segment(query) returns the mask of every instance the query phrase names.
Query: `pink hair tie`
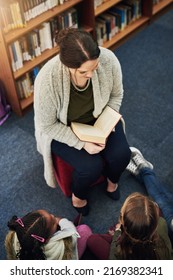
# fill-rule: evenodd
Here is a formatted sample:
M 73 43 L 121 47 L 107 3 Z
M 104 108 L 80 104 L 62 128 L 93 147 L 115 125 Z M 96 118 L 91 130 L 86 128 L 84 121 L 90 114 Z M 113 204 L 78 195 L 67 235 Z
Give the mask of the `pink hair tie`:
M 22 222 L 21 218 L 19 218 L 15 221 L 21 226 L 24 227 L 23 220 Z
M 31 238 L 32 237 L 37 240 L 43 243 L 45 242 L 45 238 L 41 237 L 37 235 L 31 234 Z

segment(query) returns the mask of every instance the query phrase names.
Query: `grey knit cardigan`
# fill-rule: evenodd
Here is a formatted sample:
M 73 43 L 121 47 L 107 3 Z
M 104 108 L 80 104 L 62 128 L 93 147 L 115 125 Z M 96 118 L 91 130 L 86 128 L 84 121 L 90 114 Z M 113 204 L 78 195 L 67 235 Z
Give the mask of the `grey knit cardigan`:
M 43 156 L 44 166 L 44 176 L 47 183 L 50 187 L 56 187 L 56 180 L 54 174 L 51 152 L 51 142 L 53 138 L 58 141 L 80 150 L 84 146 L 84 142 L 80 141 L 73 132 L 69 126 L 67 126 L 67 117 L 70 93 L 70 76 L 69 69 L 60 62 L 59 54 L 46 63 L 39 72 L 35 80 L 34 87 L 34 112 L 35 134 L 38 152 Z M 94 103 L 94 108 L 93 115 L 96 119 L 100 115 L 104 107 L 108 105 L 115 110 L 119 111 L 122 102 L 123 94 L 122 73 L 120 64 L 113 52 L 107 49 L 100 47 L 101 52 L 99 58 L 99 65 L 97 70 L 93 72 L 92 80 Z

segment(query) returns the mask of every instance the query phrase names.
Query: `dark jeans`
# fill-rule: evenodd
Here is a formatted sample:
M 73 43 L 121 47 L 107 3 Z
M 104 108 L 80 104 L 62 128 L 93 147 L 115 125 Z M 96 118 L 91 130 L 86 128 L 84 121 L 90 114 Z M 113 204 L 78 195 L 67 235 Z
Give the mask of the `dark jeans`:
M 168 226 L 169 234 L 173 235 L 173 233 L 171 233 L 170 223 L 173 218 L 173 194 L 172 192 L 168 190 L 167 186 L 164 185 L 157 179 L 155 174 L 154 171 L 149 168 L 142 168 L 140 171 L 139 175 L 136 177 L 138 178 L 140 182 L 144 184 L 148 193 L 152 198 L 158 205 L 161 210 L 164 217 L 166 221 Z
M 83 199 L 87 199 L 89 188 L 100 176 L 102 174 L 109 178 L 113 183 L 117 183 L 123 171 L 124 171 L 130 160 L 131 152 L 124 133 L 121 121 L 116 125 L 115 131 L 110 134 L 107 141 L 105 149 L 101 153 L 91 155 L 83 149 L 78 150 L 63 143 L 53 140 L 51 145 L 51 149 L 53 153 L 60 157 L 67 162 L 74 168 L 73 177 L 72 191 L 77 198 Z

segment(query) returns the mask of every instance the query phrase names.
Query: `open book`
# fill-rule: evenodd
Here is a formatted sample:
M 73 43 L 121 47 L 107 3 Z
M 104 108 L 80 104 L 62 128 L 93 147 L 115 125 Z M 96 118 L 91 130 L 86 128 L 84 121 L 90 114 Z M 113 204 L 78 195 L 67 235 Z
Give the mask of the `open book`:
M 95 125 L 91 125 L 74 122 L 71 123 L 71 127 L 73 131 L 79 139 L 86 142 L 90 142 L 100 144 L 105 144 L 107 138 L 111 132 L 122 116 L 122 115 L 117 112 L 108 106 L 107 105 L 103 111 L 94 124 Z

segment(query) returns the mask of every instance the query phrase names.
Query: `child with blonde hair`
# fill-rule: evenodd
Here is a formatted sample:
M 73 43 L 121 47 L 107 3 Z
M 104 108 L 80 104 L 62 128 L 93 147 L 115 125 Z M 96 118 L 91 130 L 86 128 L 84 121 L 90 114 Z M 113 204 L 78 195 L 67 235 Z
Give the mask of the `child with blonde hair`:
M 79 225 L 76 227 L 72 222 L 65 218 L 56 217 L 45 210 L 38 210 L 29 213 L 21 218 L 14 216 L 12 218 L 8 223 L 8 226 L 10 230 L 6 237 L 5 242 L 5 246 L 7 254 L 7 259 L 14 260 L 14 259 L 25 260 L 58 260 L 67 259 L 65 260 L 74 259 L 80 259 L 85 251 L 87 238 L 91 235 L 92 231 L 87 225 Z

